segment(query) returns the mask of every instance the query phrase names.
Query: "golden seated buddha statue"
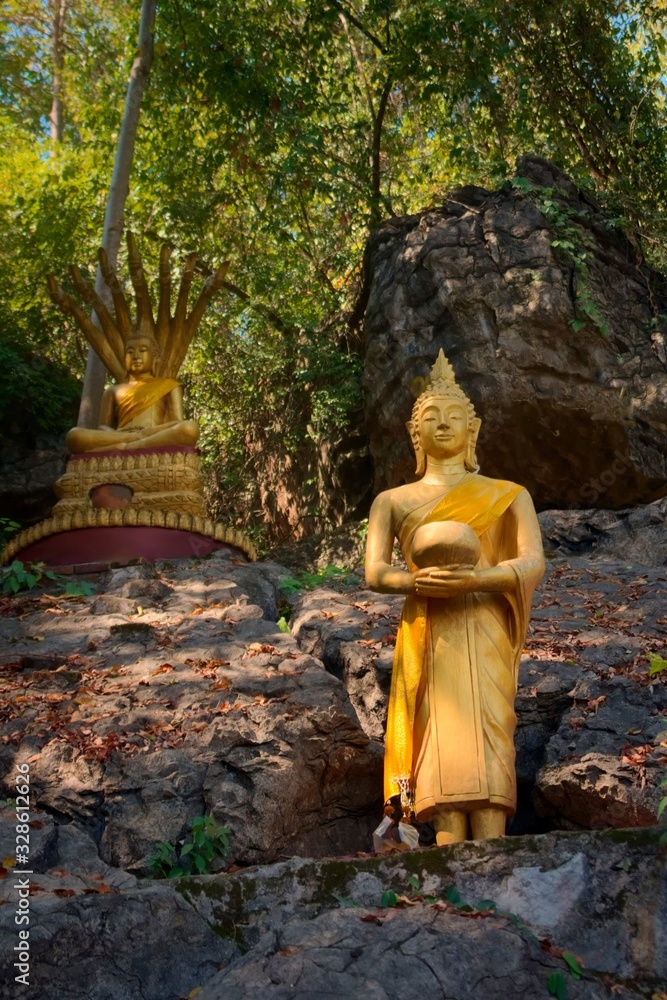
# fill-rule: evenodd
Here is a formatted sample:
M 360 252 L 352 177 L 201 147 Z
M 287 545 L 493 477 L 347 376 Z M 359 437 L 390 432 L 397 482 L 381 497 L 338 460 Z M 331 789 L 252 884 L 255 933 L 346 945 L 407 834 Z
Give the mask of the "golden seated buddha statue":
M 104 249 L 99 252 L 100 270 L 113 302 L 115 317 L 73 264 L 69 270 L 79 295 L 93 308 L 100 326 L 48 275 L 49 295 L 61 312 L 72 316 L 116 382 L 105 389 L 97 427 L 78 426 L 68 431 L 67 445 L 71 455 L 65 472 L 53 486 L 59 499 L 50 518 L 17 535 L 1 555 L 5 560 L 18 554 L 56 564 L 85 562 L 85 550 L 95 551 L 98 561 L 139 556 L 157 558 L 206 553 L 218 543 L 232 544 L 254 557 L 254 547 L 240 531 L 207 521 L 199 457 L 195 448 L 200 433 L 197 422 L 184 418 L 182 389 L 176 377 L 211 296 L 222 286 L 229 263 L 223 263 L 205 283 L 191 311 L 187 311 L 197 254 L 189 255 L 182 274 L 175 311 L 171 315 L 171 277 L 169 248 L 162 246 L 159 275 L 159 304 L 154 315 L 142 264 L 132 233 L 128 233 L 128 262 L 137 305 L 134 322 L 115 270 L 110 267 Z M 89 529 L 86 541 L 81 535 L 44 542 L 52 536 Z M 205 538 L 185 538 L 184 533 L 194 533 Z
M 155 367 L 160 352 L 154 337 L 145 335 L 134 335 L 127 340 L 125 346 L 126 382 L 106 388 L 102 402 L 99 429 L 75 427 L 67 434 L 67 447 L 72 454 L 94 451 L 140 449 L 174 446 L 195 446 L 199 436 L 199 428 L 195 421 L 184 420 L 182 387 L 175 379 L 155 376 Z

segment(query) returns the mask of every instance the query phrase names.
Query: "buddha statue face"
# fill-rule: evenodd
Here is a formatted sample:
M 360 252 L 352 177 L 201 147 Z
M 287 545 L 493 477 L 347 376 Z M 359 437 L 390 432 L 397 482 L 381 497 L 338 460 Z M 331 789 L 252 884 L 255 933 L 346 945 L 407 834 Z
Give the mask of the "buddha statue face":
M 407 425 L 411 436 L 417 459 L 417 475 L 421 475 L 425 472 L 427 456 L 440 460 L 462 458 L 468 471 L 477 471 L 478 467 L 475 454 L 475 448 L 481 421 L 475 416 L 471 406 L 462 395 L 434 394 L 425 393 L 423 398 L 418 402 L 412 419 Z
M 465 453 L 468 435 L 468 423 L 466 410 L 461 401 L 451 398 L 434 396 L 428 399 L 421 411 L 418 422 L 418 434 L 421 447 L 425 454 L 440 459 L 452 458 Z
M 154 374 L 154 367 L 158 352 L 157 344 L 152 336 L 137 336 L 127 340 L 125 347 L 125 363 L 128 376 L 136 377 L 147 374 Z

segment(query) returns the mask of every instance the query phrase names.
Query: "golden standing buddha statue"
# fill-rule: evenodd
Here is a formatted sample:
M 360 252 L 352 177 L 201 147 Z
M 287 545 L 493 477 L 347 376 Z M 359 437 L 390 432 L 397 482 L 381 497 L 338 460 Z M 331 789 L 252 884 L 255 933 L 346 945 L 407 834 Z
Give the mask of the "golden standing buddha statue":
M 370 511 L 366 559 L 366 579 L 371 590 L 407 594 L 397 638 L 388 715 L 385 757 L 385 800 L 401 792 L 404 807 L 413 808 L 419 821 L 433 820 L 439 845 L 462 841 L 470 834 L 475 839 L 503 836 L 507 817 L 516 811 L 514 731 L 516 723 L 514 708 L 519 663 L 527 629 L 533 592 L 545 569 L 539 524 L 528 492 L 518 484 L 479 476 L 475 448 L 481 422 L 458 383 L 442 350 L 407 423 L 417 458 L 417 482 L 386 491 L 377 496 Z M 394 538 L 398 538 L 408 571 L 390 566 Z

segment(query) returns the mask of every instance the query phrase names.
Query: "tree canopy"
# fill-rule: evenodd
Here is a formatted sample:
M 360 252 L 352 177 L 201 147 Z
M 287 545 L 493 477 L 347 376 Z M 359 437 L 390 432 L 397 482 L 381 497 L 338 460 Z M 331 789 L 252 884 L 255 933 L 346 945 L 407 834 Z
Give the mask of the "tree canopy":
M 659 267 L 667 266 L 667 164 L 665 146 L 667 48 L 662 0 L 420 0 L 418 4 L 395 0 L 160 0 L 157 14 L 154 61 L 140 124 L 125 223 L 136 233 L 149 271 L 156 274 L 160 244 L 166 241 L 179 255 L 198 250 L 202 278 L 225 257 L 231 261 L 228 282 L 191 349 L 184 371 L 191 410 L 202 423 L 204 455 L 221 488 L 217 497 L 249 525 L 263 506 L 256 487 L 267 447 L 280 465 L 301 449 L 313 480 L 318 443 L 340 431 L 360 402 L 360 342 L 356 310 L 367 233 L 383 219 L 437 205 L 452 187 L 472 183 L 495 187 L 512 176 L 516 157 L 528 151 L 549 157 L 597 195 L 643 256 Z M 86 349 L 75 329 L 54 311 L 44 290 L 47 270 L 63 277 L 71 260 L 93 272 L 140 9 L 136 0 L 0 0 L 0 338 L 13 349 L 40 355 L 80 376 Z

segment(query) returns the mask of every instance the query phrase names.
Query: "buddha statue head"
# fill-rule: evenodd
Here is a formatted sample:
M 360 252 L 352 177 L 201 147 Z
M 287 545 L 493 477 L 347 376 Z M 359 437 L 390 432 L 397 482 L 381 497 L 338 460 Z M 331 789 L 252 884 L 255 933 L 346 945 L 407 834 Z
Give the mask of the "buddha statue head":
M 428 455 L 438 458 L 454 458 L 462 454 L 465 467 L 469 472 L 479 472 L 476 456 L 476 443 L 482 420 L 476 416 L 473 405 L 457 383 L 452 367 L 441 349 L 434 365 L 426 380 L 415 380 L 415 387 L 419 393 L 413 408 L 411 419 L 406 425 L 412 441 L 417 461 L 416 474 L 421 477 L 426 469 L 426 459 Z M 447 425 L 443 431 L 443 422 Z
M 137 378 L 145 377 L 149 375 L 155 375 L 155 366 L 160 356 L 160 352 L 157 342 L 151 334 L 141 334 L 137 333 L 127 338 L 125 342 L 125 364 L 128 377 Z

